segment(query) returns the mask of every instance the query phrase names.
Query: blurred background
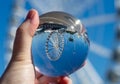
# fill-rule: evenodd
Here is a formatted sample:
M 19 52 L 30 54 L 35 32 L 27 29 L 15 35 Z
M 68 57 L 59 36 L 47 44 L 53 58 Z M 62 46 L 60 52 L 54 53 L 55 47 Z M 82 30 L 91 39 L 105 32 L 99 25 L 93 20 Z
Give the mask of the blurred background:
M 1 0 L 0 3 L 0 11 L 1 9 L 0 16 L 0 66 L 0 76 L 1 76 L 5 69 L 11 57 L 11 53 L 13 48 L 13 42 L 15 37 L 15 33 L 17 28 L 25 18 L 26 15 L 28 11 L 32 8 L 37 9 L 40 15 L 47 12 L 52 11 L 63 11 L 71 14 L 76 17 L 80 19 L 85 26 L 87 30 L 89 37 L 91 43 L 87 61 L 87 64 L 81 69 L 74 73 L 69 76 L 73 79 L 73 84 L 120 84 L 120 0 Z

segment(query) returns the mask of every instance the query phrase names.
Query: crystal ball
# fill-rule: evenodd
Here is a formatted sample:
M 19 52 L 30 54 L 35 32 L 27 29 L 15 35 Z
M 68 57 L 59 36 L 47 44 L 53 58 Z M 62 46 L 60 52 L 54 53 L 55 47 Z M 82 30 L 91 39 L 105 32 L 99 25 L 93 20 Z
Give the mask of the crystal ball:
M 57 12 L 49 12 L 44 14 L 40 16 L 40 24 L 33 38 L 32 45 L 32 53 L 34 65 L 39 69 L 41 73 L 47 76 L 55 77 L 60 76 L 65 76 L 69 75 L 82 67 L 87 57 L 88 52 L 89 48 L 89 41 L 86 30 L 80 20 L 69 14 L 68 13 L 56 11 Z

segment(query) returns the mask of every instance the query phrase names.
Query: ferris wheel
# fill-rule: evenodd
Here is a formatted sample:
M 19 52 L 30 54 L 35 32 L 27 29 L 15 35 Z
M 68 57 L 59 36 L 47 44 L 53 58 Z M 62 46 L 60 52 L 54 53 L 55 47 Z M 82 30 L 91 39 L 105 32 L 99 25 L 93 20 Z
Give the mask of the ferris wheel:
M 60 58 L 61 55 L 64 48 L 64 38 L 63 34 L 62 34 L 58 32 L 53 31 L 53 32 L 50 33 L 47 39 L 45 49 L 46 49 L 46 53 L 49 59 L 54 61 Z M 54 53 L 54 57 L 53 55 Z
M 114 13 L 110 13 L 115 9 L 111 8 L 111 9 L 108 13 L 104 13 L 109 10 L 108 9 L 109 7 L 104 8 L 103 4 L 107 3 L 107 1 L 101 0 L 102 1 L 96 0 L 83 0 L 85 1 L 79 0 L 58 0 L 60 1 L 55 0 L 49 1 L 51 0 L 43 0 L 45 1 L 39 0 L 29 0 L 23 1 L 25 0 L 19 0 L 21 1 L 13 0 L 15 1 L 14 5 L 15 3 L 16 8 L 12 9 L 15 10 L 13 16 L 14 19 L 17 18 L 18 23 L 12 23 L 13 25 L 11 26 L 10 33 L 12 40 L 14 40 L 15 34 L 16 28 L 17 30 L 17 25 L 23 20 L 29 9 L 30 8 L 35 8 L 39 11 L 40 15 L 41 13 L 45 13 L 51 11 L 62 11 L 67 12 L 77 17 L 82 18 L 81 20 L 87 28 L 88 30 L 88 35 L 90 36 L 91 40 L 90 39 L 91 43 L 90 52 L 89 56 L 93 55 L 94 59 L 93 59 L 91 58 L 87 60 L 88 64 L 81 70 L 78 71 L 70 77 L 73 79 L 73 80 L 75 84 L 79 84 L 77 83 L 84 84 L 89 84 L 90 82 L 93 84 L 104 84 L 105 82 L 104 78 L 101 77 L 100 73 L 102 73 L 102 75 L 106 71 L 107 71 L 106 69 L 102 69 L 102 71 L 99 70 L 101 68 L 99 67 L 98 67 L 94 60 L 95 58 L 96 60 L 98 59 L 104 61 L 109 61 L 111 57 L 112 50 L 109 48 L 111 48 L 112 40 L 115 38 L 109 39 L 107 40 L 109 41 L 105 41 L 107 37 L 108 36 L 112 33 L 110 32 L 108 32 L 108 28 L 106 27 L 110 27 L 115 21 Z M 63 36 L 60 32 L 56 33 L 56 31 L 54 31 L 49 34 L 47 39 L 45 48 L 46 54 L 50 60 L 55 60 L 59 59 L 60 55 L 61 55 L 64 48 L 64 40 Z M 107 63 L 104 65 L 105 64 L 101 64 L 99 65 L 106 67 L 104 66 L 108 64 Z M 12 51 L 12 43 L 11 46 L 9 47 Z M 55 55 L 56 56 L 50 56 L 54 53 Z M 115 30 L 112 28 L 109 28 L 113 31 Z M 80 80 L 81 81 L 77 81 L 76 78 Z M 114 3 L 114 1 L 110 0 L 110 1 Z M 112 38 L 115 35 L 111 35 Z M 9 40 L 12 42 L 14 41 Z M 111 5 L 109 5 L 107 6 L 111 6 Z M 105 45 L 106 43 L 107 45 L 107 46 Z M 92 70 L 91 71 L 91 72 L 88 71 Z M 104 72 L 103 73 L 102 72 L 103 70 Z M 54 52 L 52 51 L 55 51 L 55 53 Z M 46 5 L 47 3 L 47 7 Z M 113 25 L 111 26 L 113 27 Z M 112 34 L 114 34 L 113 32 Z M 86 73 L 87 71 L 87 75 Z

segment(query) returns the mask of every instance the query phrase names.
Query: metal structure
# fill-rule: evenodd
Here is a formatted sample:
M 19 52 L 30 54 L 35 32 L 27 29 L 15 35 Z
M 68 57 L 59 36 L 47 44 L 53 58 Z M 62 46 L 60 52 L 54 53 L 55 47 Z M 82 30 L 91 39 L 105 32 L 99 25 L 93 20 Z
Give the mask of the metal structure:
M 114 49 L 113 50 L 112 59 L 114 64 L 112 65 L 110 71 L 109 69 L 108 78 L 113 84 L 119 84 L 120 82 L 120 26 L 119 28 L 120 22 L 119 23 L 120 19 L 120 0 L 115 0 L 116 14 L 117 19 L 116 20 L 117 25 L 116 28 L 117 26 L 116 30 L 115 41 Z
M 23 20 L 25 17 L 28 10 L 28 8 L 26 8 L 26 3 L 29 4 L 29 7 L 34 8 L 35 8 L 41 13 L 45 13 L 45 12 L 58 10 L 63 11 L 67 11 L 67 9 L 63 8 L 66 6 L 60 6 L 64 3 L 69 1 L 67 0 L 62 0 L 63 2 L 58 1 L 54 0 L 54 3 L 50 3 L 53 1 L 47 1 L 49 0 L 44 1 L 38 0 L 25 0 L 27 1 L 21 0 L 14 0 L 13 7 L 12 16 L 9 25 L 10 23 L 10 28 L 9 33 L 10 37 L 8 41 L 7 41 L 9 46 L 8 49 L 7 56 L 7 60 L 9 56 L 9 60 L 12 52 L 13 42 L 13 41 L 15 37 L 15 33 L 18 26 Z M 87 65 L 80 70 L 79 70 L 75 73 L 70 76 L 72 79 L 74 84 L 106 84 L 106 82 L 100 75 L 94 66 L 88 58 L 87 63 L 88 61 Z M 108 24 L 109 23 L 115 22 L 115 14 L 113 13 L 112 15 L 112 13 L 110 14 L 95 16 L 87 18 L 83 18 L 82 21 L 85 25 L 85 26 L 90 27 L 96 25 Z M 106 59 L 110 59 L 111 57 L 112 51 L 108 48 L 98 44 L 93 41 L 92 40 L 90 48 L 90 52 L 95 53 L 95 54 L 100 56 Z M 98 2 L 94 0 L 88 1 L 90 0 L 86 0 L 84 1 L 83 1 L 82 5 L 78 4 L 75 5 L 80 8 L 76 8 L 72 7 L 78 11 L 82 15 L 84 10 L 88 7 L 90 7 L 94 4 Z M 49 53 L 49 44 L 51 41 L 51 36 L 53 39 L 53 34 L 55 34 L 56 33 L 51 33 L 48 38 L 48 41 L 46 43 L 46 53 Z M 119 9 L 120 9 L 119 4 L 120 0 L 115 0 L 116 7 L 118 11 L 117 13 L 118 15 L 117 17 L 119 17 Z M 64 42 L 65 41 L 61 40 L 63 44 L 60 44 L 62 48 L 61 47 L 61 51 L 63 48 Z M 117 34 L 117 38 L 119 38 L 119 29 L 118 27 Z M 75 12 L 73 12 L 71 13 L 77 16 L 77 13 Z M 116 74 L 115 72 L 115 77 L 117 77 L 120 75 L 118 73 L 117 76 L 116 75 Z M 54 45 L 53 47 L 55 48 L 56 46 L 56 49 L 58 45 Z M 48 4 L 48 9 L 46 8 L 46 4 Z M 118 45 L 120 41 L 120 40 L 117 40 Z M 61 53 L 59 52 L 56 54 L 58 55 Z M 68 12 L 71 12 L 71 10 L 68 10 Z M 71 37 L 70 40 L 72 41 Z M 69 3 L 72 4 L 72 3 L 73 2 Z M 87 6 L 84 5 L 88 4 L 87 5 Z M 67 8 L 69 7 L 68 5 Z M 99 33 L 102 34 L 104 33 Z M 7 62 L 9 61 L 8 59 Z M 100 2 L 99 4 L 101 4 Z M 66 3 L 65 5 L 67 5 Z M 101 12 L 103 12 L 102 10 Z M 49 55 L 51 54 L 47 54 Z M 112 73 L 111 71 L 110 73 Z M 118 21 L 119 23 L 119 20 Z M 113 71 L 114 73 L 114 70 Z
M 45 48 L 46 46 L 46 53 L 49 59 L 51 60 L 55 60 L 59 59 L 59 58 L 61 55 L 64 48 L 64 39 L 63 35 L 59 34 L 61 33 L 51 32 L 48 37 L 47 40 Z M 54 53 L 53 52 L 55 52 L 54 55 L 54 57 L 50 56 Z M 51 59 L 51 57 L 52 57 L 52 58 Z

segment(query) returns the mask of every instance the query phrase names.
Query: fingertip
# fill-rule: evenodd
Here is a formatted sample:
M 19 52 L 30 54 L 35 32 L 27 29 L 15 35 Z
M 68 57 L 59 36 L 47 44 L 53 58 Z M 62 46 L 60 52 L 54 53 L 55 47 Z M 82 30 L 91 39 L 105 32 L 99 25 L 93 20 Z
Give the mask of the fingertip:
M 28 13 L 26 19 L 31 19 L 31 23 L 37 25 L 39 24 L 39 15 L 37 10 L 33 9 L 31 9 Z
M 37 10 L 33 9 L 31 9 L 27 14 L 25 21 L 21 24 L 17 30 L 17 34 L 19 31 L 21 34 L 21 30 L 23 33 L 27 33 L 28 35 L 33 36 L 40 22 L 39 20 L 39 16 Z
M 66 77 L 61 77 L 60 83 L 58 84 L 72 84 L 72 81 L 69 77 L 65 76 Z
M 40 21 L 39 20 L 39 15 L 37 10 L 33 9 L 31 9 L 28 13 L 26 19 L 26 21 L 30 21 L 30 25 L 31 24 L 29 31 L 30 29 L 30 34 L 33 36 L 36 30 L 39 25 Z

